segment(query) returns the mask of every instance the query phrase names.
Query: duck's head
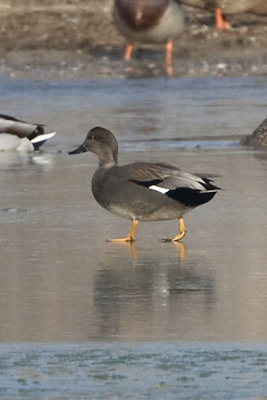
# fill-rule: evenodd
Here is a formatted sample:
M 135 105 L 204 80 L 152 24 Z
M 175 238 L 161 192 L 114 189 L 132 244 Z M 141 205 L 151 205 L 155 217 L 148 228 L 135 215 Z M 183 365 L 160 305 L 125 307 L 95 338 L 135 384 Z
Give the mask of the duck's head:
M 99 166 L 110 166 L 116 164 L 118 160 L 118 144 L 116 139 L 114 135 L 108 130 L 104 128 L 100 127 L 93 127 L 88 133 L 83 143 L 80 147 L 73 151 L 68 154 L 76 154 L 89 151 L 94 153 L 98 156 L 99 160 Z

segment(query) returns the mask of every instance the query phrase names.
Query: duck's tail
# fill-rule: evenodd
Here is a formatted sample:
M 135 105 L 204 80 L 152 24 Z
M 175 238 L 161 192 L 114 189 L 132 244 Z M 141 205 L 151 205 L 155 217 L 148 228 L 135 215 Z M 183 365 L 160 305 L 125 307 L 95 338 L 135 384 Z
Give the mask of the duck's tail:
M 30 140 L 33 145 L 35 150 L 38 150 L 41 145 L 46 141 L 54 136 L 55 136 L 56 132 L 47 132 L 47 134 L 44 130 L 44 128 L 42 125 L 38 125 L 36 129 L 29 135 L 28 134 L 28 139 Z

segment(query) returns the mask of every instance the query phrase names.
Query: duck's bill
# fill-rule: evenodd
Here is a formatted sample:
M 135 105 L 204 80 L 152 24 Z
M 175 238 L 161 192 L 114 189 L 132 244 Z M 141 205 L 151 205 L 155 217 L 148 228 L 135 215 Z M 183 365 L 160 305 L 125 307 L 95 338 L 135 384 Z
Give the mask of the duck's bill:
M 72 155 L 73 154 L 77 154 L 82 153 L 87 151 L 84 145 L 83 144 L 76 149 L 68 153 L 68 154 Z

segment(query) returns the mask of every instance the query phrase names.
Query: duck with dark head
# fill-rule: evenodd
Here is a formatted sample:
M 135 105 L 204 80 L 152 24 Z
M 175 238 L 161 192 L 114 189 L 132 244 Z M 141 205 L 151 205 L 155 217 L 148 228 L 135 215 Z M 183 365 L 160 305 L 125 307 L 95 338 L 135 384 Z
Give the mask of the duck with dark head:
M 133 43 L 137 42 L 142 44 L 151 43 L 162 44 L 166 44 L 166 69 L 168 76 L 172 76 L 173 72 L 172 63 L 173 39 L 177 38 L 184 30 L 185 25 L 184 16 L 182 9 L 176 0 L 115 0 L 113 14 L 115 24 L 120 32 L 127 40 L 127 44 L 124 57 L 127 61 L 130 59 L 133 47 Z

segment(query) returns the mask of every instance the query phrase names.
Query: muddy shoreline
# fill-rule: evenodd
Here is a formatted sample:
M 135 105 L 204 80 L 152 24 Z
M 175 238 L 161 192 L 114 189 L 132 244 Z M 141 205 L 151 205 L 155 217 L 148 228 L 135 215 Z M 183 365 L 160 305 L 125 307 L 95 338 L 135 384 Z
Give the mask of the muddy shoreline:
M 14 0 L 2 0 L 0 13 L 1 37 L 0 78 L 31 79 L 75 79 L 135 77 L 158 77 L 165 76 L 164 55 L 164 46 L 150 46 L 136 47 L 130 65 L 125 65 L 122 59 L 125 42 L 113 25 L 112 14 L 112 0 L 70 0 L 66 2 L 47 0 L 44 5 L 41 0 L 24 0 L 23 7 Z M 260 17 L 249 14 L 236 15 L 228 19 L 233 28 L 222 32 L 215 29 L 213 16 L 208 12 L 187 7 L 185 8 L 187 27 L 183 35 L 175 41 L 174 58 L 174 76 L 232 76 L 265 75 L 267 71 L 267 17 Z

